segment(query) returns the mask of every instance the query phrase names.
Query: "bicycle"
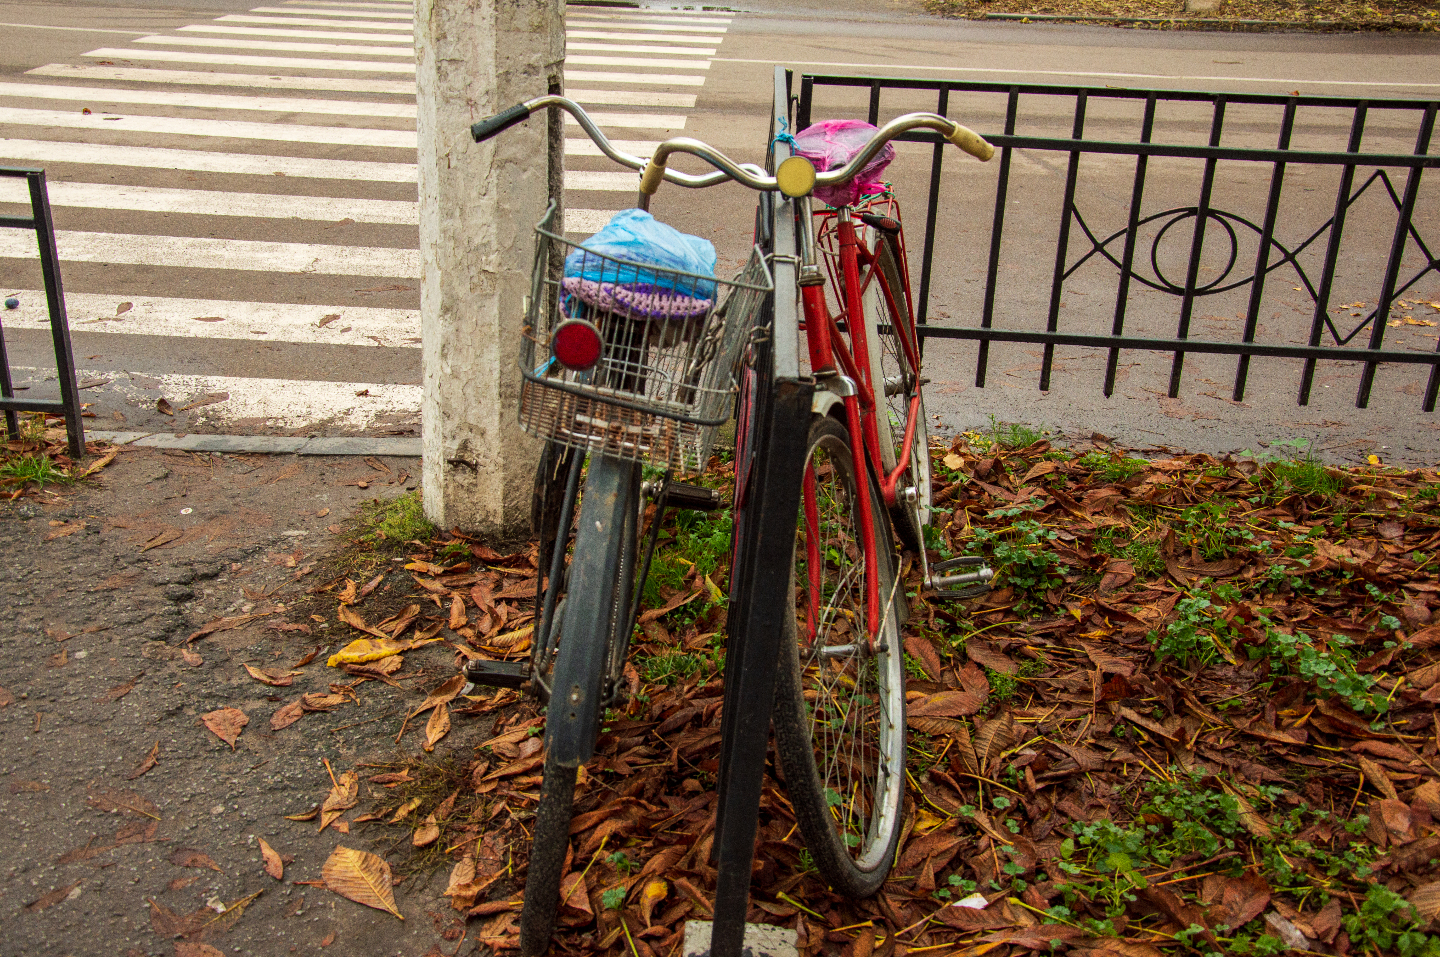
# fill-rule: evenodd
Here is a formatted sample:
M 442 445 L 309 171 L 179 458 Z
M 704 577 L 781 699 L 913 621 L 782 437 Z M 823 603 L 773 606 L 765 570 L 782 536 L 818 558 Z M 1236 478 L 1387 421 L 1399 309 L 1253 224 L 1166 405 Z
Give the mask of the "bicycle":
M 676 328 L 675 312 L 658 325 L 596 295 L 576 305 L 576 286 L 561 278 L 556 250 L 594 257 L 553 231 L 554 204 L 539 225 L 522 354 L 522 423 L 546 441 L 531 512 L 541 543 L 541 569 L 531 661 L 520 669 L 479 661 L 466 668 L 475 683 L 525 685 L 547 703 L 545 763 L 520 924 L 522 956 L 544 953 L 554 927 L 578 767 L 592 755 L 602 706 L 619 701 L 624 660 L 664 506 L 716 508 L 716 494 L 675 480 L 675 473 L 704 470 L 716 426 L 728 418 L 732 396 L 737 409 L 737 505 L 753 414 L 748 371 L 737 388 L 732 371 L 755 347 L 754 316 L 770 288 L 766 261 L 757 248 L 739 276 L 727 283 L 697 274 L 645 266 L 647 287 L 691 294 L 715 288 L 709 310 Z M 834 242 L 820 245 L 846 310 L 831 316 L 807 212 L 801 251 L 801 282 L 817 399 L 808 445 L 790 588 L 798 612 L 782 622 L 784 651 L 774 709 L 777 749 L 802 834 L 820 871 L 838 889 L 858 897 L 875 892 L 888 872 L 899 837 L 904 755 L 904 693 L 899 636 L 903 600 L 885 503 L 907 545 L 924 557 L 923 527 L 928 521 L 928 466 L 918 348 L 898 222 L 863 209 L 861 221 L 884 237 L 870 254 L 844 206 L 835 210 Z M 912 114 L 887 123 L 843 168 L 822 172 L 794 156 L 771 174 L 688 137 L 667 139 L 648 160 L 618 151 L 575 102 L 551 94 L 524 102 L 471 127 L 478 143 L 546 108 L 565 109 L 611 161 L 641 172 L 637 204 L 644 211 L 663 181 L 698 189 L 733 180 L 755 190 L 806 198 L 814 188 L 848 183 L 889 140 L 910 129 L 929 128 L 985 159 L 990 146 L 967 128 L 934 114 Z M 600 256 L 598 275 L 617 288 L 637 276 L 634 265 Z M 694 175 L 667 168 L 674 153 L 693 154 L 716 169 Z M 885 443 L 874 399 L 877 381 L 883 394 L 902 396 L 885 418 Z M 641 544 L 644 499 L 659 506 Z M 875 692 L 833 702 L 839 690 L 865 685 Z M 641 462 L 660 467 L 659 479 L 642 482 Z M 886 336 L 891 348 L 871 351 L 871 336 Z M 889 420 L 904 422 L 897 442 Z M 953 577 L 981 582 L 985 572 Z M 875 324 L 882 303 L 890 319 Z

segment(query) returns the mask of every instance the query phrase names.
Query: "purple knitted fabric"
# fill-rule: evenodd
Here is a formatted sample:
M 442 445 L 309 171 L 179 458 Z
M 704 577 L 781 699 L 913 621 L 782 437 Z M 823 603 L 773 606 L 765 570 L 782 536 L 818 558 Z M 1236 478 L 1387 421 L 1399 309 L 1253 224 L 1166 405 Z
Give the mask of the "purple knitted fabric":
M 645 283 L 603 283 L 579 277 L 566 277 L 561 281 L 564 291 L 590 305 L 636 319 L 688 320 L 702 316 L 711 308 L 714 300 L 686 295 L 667 288 Z

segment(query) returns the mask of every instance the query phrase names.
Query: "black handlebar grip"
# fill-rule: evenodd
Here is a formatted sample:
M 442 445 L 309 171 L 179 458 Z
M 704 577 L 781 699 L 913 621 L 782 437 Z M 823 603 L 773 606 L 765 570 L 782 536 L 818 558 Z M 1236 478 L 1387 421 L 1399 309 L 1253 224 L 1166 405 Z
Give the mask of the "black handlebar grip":
M 519 104 L 502 112 L 475 123 L 471 127 L 472 136 L 476 142 L 482 142 L 494 136 L 500 132 L 527 119 L 530 112 L 524 104 Z

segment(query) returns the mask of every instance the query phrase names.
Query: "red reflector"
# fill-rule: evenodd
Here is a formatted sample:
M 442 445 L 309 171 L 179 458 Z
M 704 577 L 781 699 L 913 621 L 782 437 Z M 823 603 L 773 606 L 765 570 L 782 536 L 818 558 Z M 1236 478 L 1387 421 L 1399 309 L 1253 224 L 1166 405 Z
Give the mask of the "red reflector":
M 576 371 L 584 371 L 590 369 L 599 361 L 602 350 L 602 343 L 599 331 L 592 323 L 581 319 L 571 319 L 561 323 L 552 335 L 551 348 L 554 356 L 563 366 Z

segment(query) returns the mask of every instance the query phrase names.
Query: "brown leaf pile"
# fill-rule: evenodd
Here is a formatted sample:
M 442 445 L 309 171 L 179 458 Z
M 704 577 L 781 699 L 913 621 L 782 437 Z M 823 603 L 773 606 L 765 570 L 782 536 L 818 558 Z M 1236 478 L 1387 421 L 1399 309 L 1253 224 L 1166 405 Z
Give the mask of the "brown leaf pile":
M 1305 460 L 1220 460 L 1202 455 L 1143 460 L 1100 449 L 1081 456 L 1037 442 L 1020 449 L 965 439 L 936 452 L 936 516 L 930 559 L 983 553 L 999 573 L 994 591 L 966 603 L 918 595 L 905 630 L 910 747 L 903 839 L 892 875 L 876 898 L 853 902 L 830 891 L 809 864 L 779 772 L 767 762 L 749 920 L 795 928 L 804 954 L 1021 954 L 1058 948 L 1079 954 L 1317 952 L 1377 954 L 1439 950 L 1440 887 L 1432 861 L 1440 857 L 1439 621 L 1440 475 L 1372 468 L 1342 472 Z M 715 669 L 725 611 L 696 571 L 653 594 L 632 646 L 628 707 L 612 714 L 578 786 L 557 953 L 664 956 L 679 946 L 685 919 L 710 917 L 716 874 L 711 860 L 723 681 Z M 410 832 L 408 853 L 452 855 L 447 897 L 483 949 L 514 947 L 530 822 L 540 787 L 543 718 L 511 690 L 462 700 L 443 684 L 408 715 L 430 711 L 428 745 L 445 719 L 486 721 L 492 734 L 474 761 L 445 769 L 418 759 L 368 778 L 371 815 Z M 503 557 L 472 544 L 473 563 L 435 565 L 436 554 L 415 556 L 408 568 L 430 606 L 414 626 L 450 628 L 459 658 L 521 654 L 528 637 L 506 648 L 496 638 L 519 633 L 533 612 L 534 551 Z

